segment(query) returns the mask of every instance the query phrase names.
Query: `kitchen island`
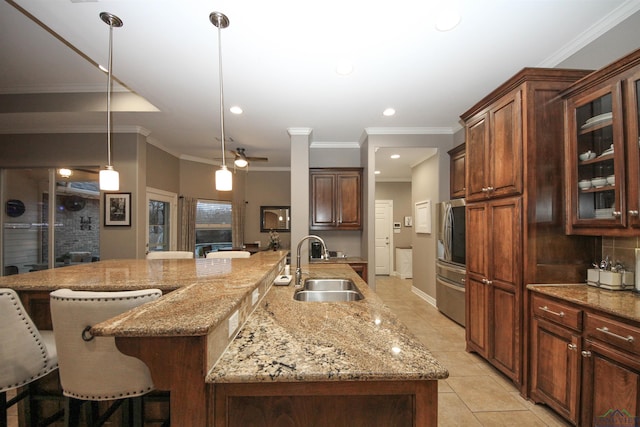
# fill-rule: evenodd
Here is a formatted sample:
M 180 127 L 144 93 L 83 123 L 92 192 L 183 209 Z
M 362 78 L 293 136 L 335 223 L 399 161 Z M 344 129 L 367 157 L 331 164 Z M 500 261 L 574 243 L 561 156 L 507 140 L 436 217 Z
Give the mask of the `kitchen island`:
M 286 252 L 260 252 L 248 259 L 218 260 L 123 260 L 103 261 L 91 266 L 77 266 L 0 278 L 0 285 L 15 288 L 23 300 L 35 301 L 38 294 L 42 303 L 30 307 L 42 313 L 45 301 L 42 294 L 57 288 L 117 290 L 157 287 L 168 293 L 162 298 L 95 326 L 91 329 L 95 335 L 114 336 L 121 351 L 144 361 L 149 366 L 156 388 L 171 391 L 171 424 L 178 426 L 200 426 L 227 425 L 237 408 L 266 408 L 282 416 L 278 402 L 291 403 L 303 413 L 291 414 L 293 420 L 315 412 L 307 405 L 330 407 L 329 413 L 373 414 L 380 419 L 399 416 L 400 425 L 437 425 L 437 380 L 446 378 L 448 373 L 382 303 L 352 269 L 345 265 L 304 266 L 307 274 L 322 277 L 350 277 L 366 297 L 362 301 L 346 303 L 314 303 L 293 301 L 293 287 L 271 287 L 285 260 Z M 300 404 L 300 397 L 309 405 Z

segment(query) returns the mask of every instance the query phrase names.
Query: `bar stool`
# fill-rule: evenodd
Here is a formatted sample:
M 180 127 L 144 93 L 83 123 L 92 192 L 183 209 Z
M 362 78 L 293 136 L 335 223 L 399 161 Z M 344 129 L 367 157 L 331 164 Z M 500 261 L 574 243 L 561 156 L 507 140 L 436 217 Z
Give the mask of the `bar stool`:
M 146 259 L 150 260 L 153 259 L 194 259 L 194 253 L 190 251 L 153 251 L 146 254 Z
M 113 337 L 93 337 L 89 331 L 93 325 L 116 316 L 133 308 L 157 299 L 161 296 L 161 290 L 151 289 L 134 291 L 104 292 L 75 291 L 68 289 L 60 289 L 51 293 L 50 304 L 55 340 L 58 350 L 60 380 L 64 395 L 70 397 L 66 409 L 66 425 L 78 426 L 80 418 L 80 407 L 83 401 L 112 401 L 111 406 L 100 415 L 95 414 L 97 404 L 88 405 L 87 418 L 91 418 L 91 425 L 102 425 L 123 403 L 134 406 L 123 411 L 123 425 L 142 426 L 143 420 L 142 396 L 152 391 L 154 387 L 148 367 L 139 359 L 125 355 L 118 350 Z
M 52 331 L 38 331 L 31 319 L 26 312 L 17 294 L 14 290 L 6 288 L 0 288 L 0 365 L 0 426 L 6 427 L 7 423 L 7 409 L 25 398 L 26 420 L 28 425 L 35 426 L 38 421 L 38 412 L 36 402 L 45 396 L 36 393 L 31 386 L 34 381 L 45 376 L 58 368 L 58 362 L 56 348 Z M 47 425 L 54 421 L 62 416 L 62 412 L 57 412 L 39 425 Z M 7 391 L 14 390 L 20 387 L 24 387 L 15 397 L 7 401 Z

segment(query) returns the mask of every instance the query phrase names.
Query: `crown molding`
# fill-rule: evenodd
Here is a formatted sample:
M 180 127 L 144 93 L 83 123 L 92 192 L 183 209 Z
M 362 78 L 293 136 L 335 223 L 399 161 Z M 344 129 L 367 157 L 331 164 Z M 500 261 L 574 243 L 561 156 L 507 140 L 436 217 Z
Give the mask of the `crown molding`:
M 310 148 L 318 148 L 323 149 L 327 148 L 340 149 L 348 149 L 359 148 L 362 146 L 357 142 L 329 142 L 315 141 L 310 144 Z
M 309 136 L 312 132 L 313 128 L 303 127 L 290 127 L 292 128 L 287 128 L 287 131 L 290 136 Z
M 437 135 L 449 135 L 454 133 L 454 129 L 451 127 L 368 127 L 363 131 L 368 135 L 430 135 L 428 134 Z
M 595 24 L 584 31 L 536 66 L 539 67 L 551 68 L 556 66 L 610 30 L 635 13 L 640 10 L 640 3 L 636 0 L 628 0 L 611 12 L 603 17 Z

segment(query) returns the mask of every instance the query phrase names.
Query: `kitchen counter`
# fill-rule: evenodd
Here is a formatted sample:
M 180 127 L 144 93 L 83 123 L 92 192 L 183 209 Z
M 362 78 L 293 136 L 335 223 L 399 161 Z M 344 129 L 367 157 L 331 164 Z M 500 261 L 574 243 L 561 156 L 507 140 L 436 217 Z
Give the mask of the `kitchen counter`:
M 348 381 L 392 380 L 434 380 L 447 378 L 448 372 L 408 330 L 369 288 L 359 276 L 345 265 L 325 263 L 314 264 L 303 267 L 304 277 L 339 278 L 348 278 L 354 281 L 364 296 L 364 300 L 351 302 L 325 303 L 302 302 L 293 300 L 294 286 L 273 286 L 269 292 L 214 368 L 207 377 L 207 382 L 235 382 Z
M 448 377 L 447 371 L 389 310 L 359 276 L 348 265 L 350 258 L 303 266 L 306 277 L 350 277 L 366 297 L 362 301 L 346 303 L 314 303 L 293 301 L 294 285 L 283 287 L 270 286 L 283 267 L 287 253 L 283 251 L 259 252 L 247 259 L 145 260 L 113 260 L 10 276 L 0 278 L 0 286 L 15 288 L 23 299 L 40 298 L 30 309 L 40 311 L 36 318 L 44 320 L 42 312 L 50 291 L 61 288 L 107 291 L 158 288 L 166 294 L 160 299 L 93 326 L 91 331 L 97 336 L 114 336 L 120 351 L 144 361 L 150 369 L 156 388 L 171 391 L 171 421 L 173 425 L 208 426 L 225 425 L 223 402 L 232 401 L 233 386 L 249 385 L 252 393 L 257 389 L 262 397 L 274 391 L 269 385 L 285 386 L 277 392 L 305 398 L 308 402 L 331 407 L 348 401 L 349 408 L 359 406 L 361 419 L 368 420 L 372 412 L 366 407 L 377 398 L 384 397 L 377 405 L 391 416 L 397 408 L 402 408 L 401 420 L 419 420 L 418 425 L 435 425 L 437 418 L 437 380 Z M 305 411 L 307 407 L 296 402 L 292 407 Z
M 592 308 L 633 321 L 640 322 L 640 294 L 630 291 L 613 291 L 595 287 L 584 284 L 546 284 L 544 285 L 533 284 L 526 286 L 530 290 Z

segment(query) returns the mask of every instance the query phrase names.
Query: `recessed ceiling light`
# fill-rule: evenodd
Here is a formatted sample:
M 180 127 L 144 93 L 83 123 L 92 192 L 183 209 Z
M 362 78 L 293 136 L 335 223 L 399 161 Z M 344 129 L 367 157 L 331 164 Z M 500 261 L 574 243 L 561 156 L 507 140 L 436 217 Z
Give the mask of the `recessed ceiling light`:
M 378 175 L 382 172 L 378 170 L 377 170 L 373 173 L 376 175 Z
M 234 114 L 242 114 L 243 112 L 242 108 L 238 106 L 233 106 L 230 108 L 230 112 Z
M 441 10 L 436 19 L 436 30 L 443 32 L 449 31 L 455 28 L 460 23 L 461 19 L 461 15 L 456 9 L 452 8 L 446 8 Z
M 342 63 L 338 63 L 335 70 L 338 75 L 345 76 L 350 75 L 353 71 L 353 66 L 351 63 L 345 62 L 340 62 Z
M 400 158 L 400 155 L 398 154 L 393 154 L 389 157 L 392 159 L 396 159 Z
M 391 108 L 388 108 L 384 110 L 383 113 L 384 116 L 391 116 L 395 115 L 396 112 L 395 109 Z

